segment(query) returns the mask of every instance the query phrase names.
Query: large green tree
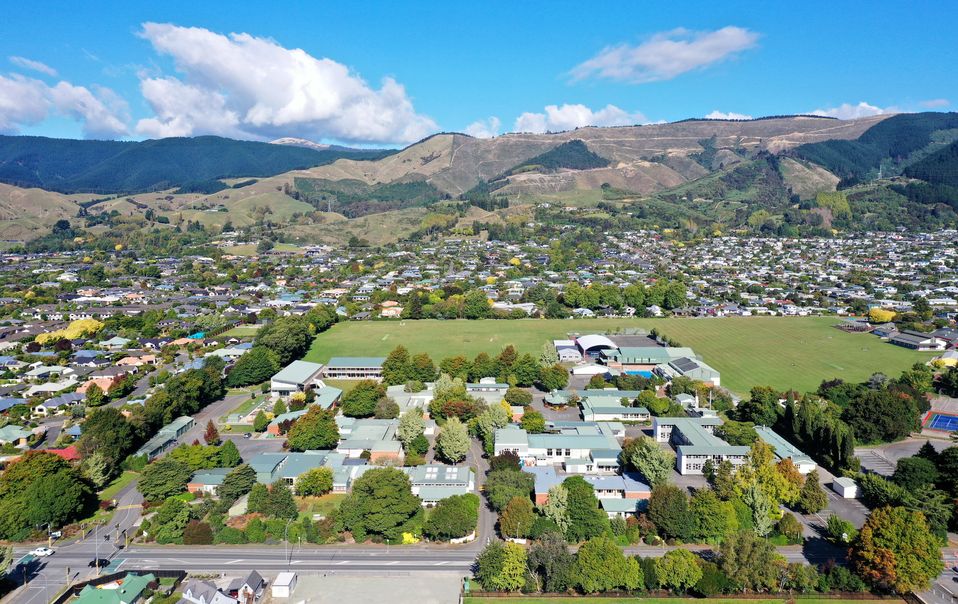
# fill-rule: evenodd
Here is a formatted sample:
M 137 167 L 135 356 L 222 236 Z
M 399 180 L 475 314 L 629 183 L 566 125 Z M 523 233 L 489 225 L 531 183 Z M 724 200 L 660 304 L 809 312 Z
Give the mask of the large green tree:
M 352 494 L 340 505 L 346 528 L 352 532 L 357 541 L 364 541 L 367 536 L 375 535 L 390 540 L 398 540 L 404 532 L 411 532 L 411 521 L 422 512 L 419 498 L 412 493 L 410 480 L 406 474 L 397 469 L 388 467 L 370 470 L 354 482 Z
M 263 345 L 256 345 L 240 357 L 227 375 L 226 383 L 230 387 L 239 387 L 262 383 L 269 379 L 280 370 L 280 359 L 277 353 Z
M 670 538 L 687 539 L 694 529 L 694 519 L 689 510 L 689 504 L 688 497 L 683 489 L 670 484 L 663 484 L 653 489 L 648 506 L 648 516 L 663 537 Z
M 222 484 L 217 487 L 217 494 L 220 499 L 226 502 L 231 503 L 248 493 L 256 481 L 256 473 L 248 464 L 241 464 L 230 471 L 224 478 Z
M 470 493 L 460 495 L 456 495 L 440 500 L 432 511 L 423 529 L 424 534 L 435 540 L 445 540 L 461 538 L 475 531 L 478 520 L 478 513 L 480 501 L 477 495 Z
M 81 474 L 80 470 L 59 457 L 50 453 L 30 451 L 10 464 L 0 478 L 0 540 L 22 540 L 39 527 L 58 528 L 87 515 L 95 508 L 96 500 L 92 484 Z
M 303 451 L 319 449 L 332 449 L 339 443 L 339 430 L 335 420 L 335 416 L 332 411 L 324 410 L 318 406 L 313 406 L 302 416 L 293 423 L 287 434 L 287 442 L 290 449 L 294 451 Z
M 592 485 L 580 476 L 572 476 L 565 479 L 562 484 L 567 493 L 567 509 L 568 527 L 566 531 L 567 539 L 571 542 L 579 542 L 605 533 L 609 526 L 608 517 L 600 508 Z
M 655 560 L 655 569 L 660 585 L 679 593 L 684 593 L 696 585 L 703 575 L 697 556 L 691 551 L 681 548 L 666 552 L 663 556 Z
M 593 537 L 581 545 L 576 556 L 576 568 L 575 572 L 576 582 L 584 593 L 595 593 L 619 589 L 634 590 L 643 587 L 643 573 L 635 558 L 624 556 L 620 547 L 606 535 Z
M 155 502 L 162 501 L 169 497 L 183 492 L 194 471 L 189 465 L 177 460 L 171 456 L 166 456 L 148 465 L 143 471 L 138 484 L 138 489 L 147 501 Z
M 675 463 L 675 454 L 661 447 L 650 437 L 642 435 L 627 442 L 622 452 L 622 457 L 627 464 L 641 473 L 650 484 L 654 487 L 665 483 L 672 474 Z
M 457 463 L 463 460 L 468 452 L 470 443 L 467 427 L 457 417 L 451 417 L 446 422 L 441 429 L 436 441 L 436 451 L 439 456 L 449 463 Z
M 375 414 L 377 402 L 382 398 L 386 396 L 386 390 L 382 385 L 373 380 L 361 380 L 349 391 L 342 398 L 341 405 L 342 411 L 345 416 L 361 418 L 371 417 Z
M 720 548 L 719 566 L 729 579 L 742 591 L 750 592 L 770 591 L 777 587 L 779 571 L 784 561 L 777 553 L 774 545 L 750 531 L 741 531 L 726 538 Z
M 304 316 L 292 316 L 278 318 L 259 330 L 255 340 L 255 344 L 273 352 L 277 355 L 280 365 L 286 365 L 292 361 L 303 357 L 309 348 L 311 342 L 310 323 Z

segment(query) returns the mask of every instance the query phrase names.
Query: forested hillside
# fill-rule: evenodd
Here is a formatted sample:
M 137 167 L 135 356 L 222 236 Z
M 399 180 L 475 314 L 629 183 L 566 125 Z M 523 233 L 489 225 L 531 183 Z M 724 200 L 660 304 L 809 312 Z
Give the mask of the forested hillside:
M 0 182 L 27 188 L 39 188 L 64 193 L 132 193 L 185 186 L 194 190 L 212 190 L 210 185 L 197 185 L 217 179 L 248 176 L 263 177 L 330 163 L 342 157 L 354 159 L 378 159 L 389 153 L 381 150 L 351 150 L 336 149 L 318 150 L 301 147 L 235 140 L 212 136 L 189 138 L 171 138 L 138 142 L 55 139 L 40 137 L 0 136 Z

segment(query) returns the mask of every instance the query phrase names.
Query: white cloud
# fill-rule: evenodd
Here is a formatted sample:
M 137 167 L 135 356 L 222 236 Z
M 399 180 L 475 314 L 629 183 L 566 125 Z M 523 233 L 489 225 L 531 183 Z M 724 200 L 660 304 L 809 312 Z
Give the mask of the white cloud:
M 643 123 L 647 123 L 647 118 L 640 112 L 629 113 L 611 104 L 595 112 L 583 104 L 563 104 L 562 106 L 552 105 L 545 106 L 544 113 L 525 112 L 516 119 L 514 131 L 540 133 L 550 131 L 557 131 L 570 130 L 580 127 L 589 126 L 622 126 Z
M 10 56 L 9 59 L 11 63 L 21 68 L 35 71 L 53 77 L 57 76 L 57 71 L 53 68 L 41 62 L 18 56 Z
M 950 106 L 951 102 L 947 99 L 943 98 L 938 98 L 934 99 L 931 99 L 920 102 L 920 105 L 923 107 L 932 109 L 937 108 L 944 108 Z
M 840 119 L 852 119 L 877 115 L 898 112 L 895 108 L 891 107 L 887 108 L 882 108 L 875 106 L 863 101 L 855 104 L 844 103 L 836 107 L 822 109 L 820 108 L 810 112 L 811 115 L 817 115 L 830 117 L 834 117 Z
M 7 77 L 0 75 L 0 131 L 16 133 L 21 126 L 29 126 L 41 122 L 53 113 L 67 116 L 81 122 L 84 135 L 88 137 L 111 137 L 127 135 L 128 108 L 125 102 L 109 89 L 97 87 L 93 90 L 62 81 L 53 86 L 32 78 L 12 74 Z
M 485 120 L 478 120 L 468 125 L 465 130 L 465 133 L 478 138 L 491 138 L 498 135 L 501 126 L 501 122 L 499 118 L 494 115 Z
M 148 135 L 169 132 L 185 135 L 208 133 L 227 133 L 248 138 L 275 138 L 279 136 L 295 136 L 313 139 L 331 138 L 350 142 L 409 143 L 419 139 L 439 129 L 434 121 L 416 112 L 403 86 L 390 77 L 384 78 L 379 89 L 373 89 L 360 77 L 341 64 L 327 58 L 318 59 L 299 49 L 287 49 L 271 40 L 239 32 L 226 36 L 201 28 L 188 28 L 169 24 L 145 23 L 140 35 L 151 43 L 157 52 L 171 56 L 183 79 L 171 76 L 147 78 L 141 82 L 141 90 L 157 116 L 137 123 L 137 131 Z
M 727 120 L 749 120 L 753 119 L 753 116 L 734 112 L 723 112 L 716 110 L 714 110 L 703 117 L 706 119 Z
M 671 79 L 689 71 L 705 68 L 755 46 L 759 37 L 757 33 L 741 27 L 728 26 L 714 31 L 695 32 L 681 28 L 655 34 L 646 41 L 636 46 L 625 44 L 607 47 L 594 57 L 580 64 L 571 70 L 572 79 L 576 81 L 592 77 L 622 81 L 638 84 Z

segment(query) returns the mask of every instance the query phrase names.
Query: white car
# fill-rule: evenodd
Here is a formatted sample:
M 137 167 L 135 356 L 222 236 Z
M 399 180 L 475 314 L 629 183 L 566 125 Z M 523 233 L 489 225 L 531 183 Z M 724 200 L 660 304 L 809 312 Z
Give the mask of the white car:
M 53 555 L 56 552 L 52 549 L 47 547 L 38 547 L 30 552 L 31 555 L 38 557 L 45 557 Z

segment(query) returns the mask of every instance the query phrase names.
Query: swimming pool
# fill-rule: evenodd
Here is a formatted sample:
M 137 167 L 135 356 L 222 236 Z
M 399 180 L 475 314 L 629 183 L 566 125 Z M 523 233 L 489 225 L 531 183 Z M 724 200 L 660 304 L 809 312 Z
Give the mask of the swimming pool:
M 926 428 L 934 430 L 947 431 L 958 431 L 958 416 L 949 415 L 940 413 L 931 413 L 925 424 Z
M 628 375 L 638 375 L 647 379 L 653 376 L 652 372 L 647 370 L 634 370 L 632 371 L 625 371 L 624 373 Z

